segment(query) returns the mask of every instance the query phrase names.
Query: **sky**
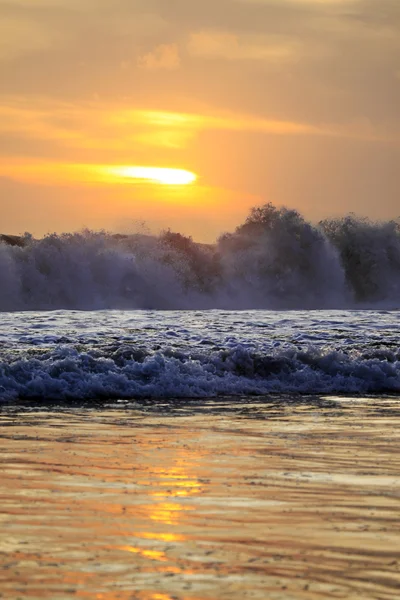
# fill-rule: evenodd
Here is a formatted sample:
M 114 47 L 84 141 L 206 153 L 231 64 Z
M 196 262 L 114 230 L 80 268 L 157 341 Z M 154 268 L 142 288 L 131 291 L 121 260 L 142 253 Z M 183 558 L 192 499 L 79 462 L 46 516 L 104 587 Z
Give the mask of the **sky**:
M 155 232 L 168 227 L 209 243 L 244 220 L 250 207 L 267 202 L 296 209 L 312 221 L 353 212 L 376 219 L 397 218 L 400 214 L 400 0 L 174 0 L 0 0 L 0 233 L 19 234 L 28 231 L 35 235 L 91 228 L 129 233 L 138 229 Z M 145 167 L 186 170 L 197 177 L 186 185 L 170 185 L 132 174 Z

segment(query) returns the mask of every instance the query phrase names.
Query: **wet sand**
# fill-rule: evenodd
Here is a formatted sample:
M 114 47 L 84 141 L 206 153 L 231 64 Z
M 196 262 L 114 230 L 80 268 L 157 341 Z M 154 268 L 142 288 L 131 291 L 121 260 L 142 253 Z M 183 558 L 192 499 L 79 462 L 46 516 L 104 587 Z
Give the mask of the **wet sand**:
M 107 407 L 43 408 L 3 407 L 0 413 L 1 510 L 0 521 L 0 598 L 135 600 L 348 599 L 398 599 L 400 591 L 400 399 L 320 399 L 310 398 L 299 401 L 268 400 L 166 403 L 157 409 L 141 405 L 111 405 Z

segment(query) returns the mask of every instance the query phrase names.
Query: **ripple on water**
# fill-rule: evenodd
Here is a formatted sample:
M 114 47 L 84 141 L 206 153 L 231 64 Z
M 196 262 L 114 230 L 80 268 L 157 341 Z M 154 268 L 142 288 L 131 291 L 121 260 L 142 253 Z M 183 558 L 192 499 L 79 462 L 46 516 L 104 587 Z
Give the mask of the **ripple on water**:
M 147 600 L 274 599 L 354 598 L 392 600 L 398 597 L 400 582 L 400 517 L 399 399 L 311 399 L 300 402 L 276 400 L 165 403 L 161 408 L 150 404 L 97 409 L 82 406 L 68 409 L 7 407 L 2 409 L 0 445 L 2 511 L 0 549 L 0 588 L 4 598 L 86 598 Z

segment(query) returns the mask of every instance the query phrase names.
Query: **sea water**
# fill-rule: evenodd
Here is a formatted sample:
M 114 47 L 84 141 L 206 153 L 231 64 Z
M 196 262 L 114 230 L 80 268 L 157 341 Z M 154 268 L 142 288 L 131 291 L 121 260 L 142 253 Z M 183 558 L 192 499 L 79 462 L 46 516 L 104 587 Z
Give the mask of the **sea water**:
M 265 600 L 308 600 L 330 598 L 395 600 L 399 587 L 399 524 L 400 260 L 400 223 L 376 223 L 350 216 L 310 225 L 296 212 L 267 205 L 251 212 L 245 223 L 211 247 L 169 230 L 158 237 L 87 232 L 49 236 L 37 241 L 31 235 L 0 241 L 0 566 L 0 595 L 11 598 L 62 600 L 72 597 L 111 600 Z
M 399 596 L 400 533 L 399 502 L 400 498 L 399 401 L 395 398 L 303 397 L 299 398 L 271 397 L 205 400 L 149 400 L 66 405 L 29 402 L 23 406 L 0 405 L 0 595 L 8 599 L 173 600 L 396 600 Z
M 265 310 L 230 311 L 217 310 L 161 311 L 125 310 L 75 311 L 58 310 L 37 312 L 3 312 L 0 316 L 0 397 L 2 401 L 42 399 L 62 401 L 114 399 L 205 398 L 224 396 L 279 394 L 367 394 L 398 393 L 400 389 L 400 323 L 398 311 L 380 310 L 269 311 Z

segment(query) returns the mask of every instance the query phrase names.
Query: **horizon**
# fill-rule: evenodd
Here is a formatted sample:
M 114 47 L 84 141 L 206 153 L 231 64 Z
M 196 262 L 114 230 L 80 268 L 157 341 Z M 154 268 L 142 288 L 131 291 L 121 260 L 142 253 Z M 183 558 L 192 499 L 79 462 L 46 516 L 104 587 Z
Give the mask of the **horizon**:
M 397 217 L 386 219 L 373 219 L 365 215 L 350 212 L 340 215 L 327 217 L 318 221 L 308 220 L 296 209 L 284 206 L 276 206 L 271 203 L 266 203 L 263 205 L 250 207 L 250 209 L 241 222 L 234 226 L 229 230 L 221 230 L 215 238 L 211 241 L 204 241 L 194 238 L 191 234 L 186 234 L 167 226 L 158 230 L 151 230 L 147 223 L 141 219 L 133 223 L 123 231 L 119 231 L 105 228 L 97 229 L 83 226 L 75 230 L 69 231 L 48 231 L 39 236 L 35 236 L 32 232 L 28 231 L 17 233 L 11 233 L 4 231 L 0 231 L 0 241 L 8 243 L 6 238 L 22 240 L 27 236 L 31 236 L 33 240 L 39 241 L 47 237 L 55 235 L 61 236 L 93 234 L 98 235 L 104 235 L 116 238 L 120 236 L 122 238 L 127 238 L 136 236 L 146 238 L 152 238 L 156 239 L 161 237 L 167 233 L 178 234 L 190 240 L 199 245 L 209 246 L 218 245 L 220 238 L 227 234 L 233 234 L 242 227 L 250 216 L 253 209 L 261 209 L 269 206 L 278 211 L 284 211 L 295 212 L 305 224 L 309 224 L 314 228 L 318 229 L 323 233 L 324 229 L 323 226 L 324 222 L 336 222 L 343 221 L 347 218 L 353 218 L 359 224 L 365 223 L 368 226 L 383 226 L 388 223 L 397 223 L 400 229 L 400 209 Z

